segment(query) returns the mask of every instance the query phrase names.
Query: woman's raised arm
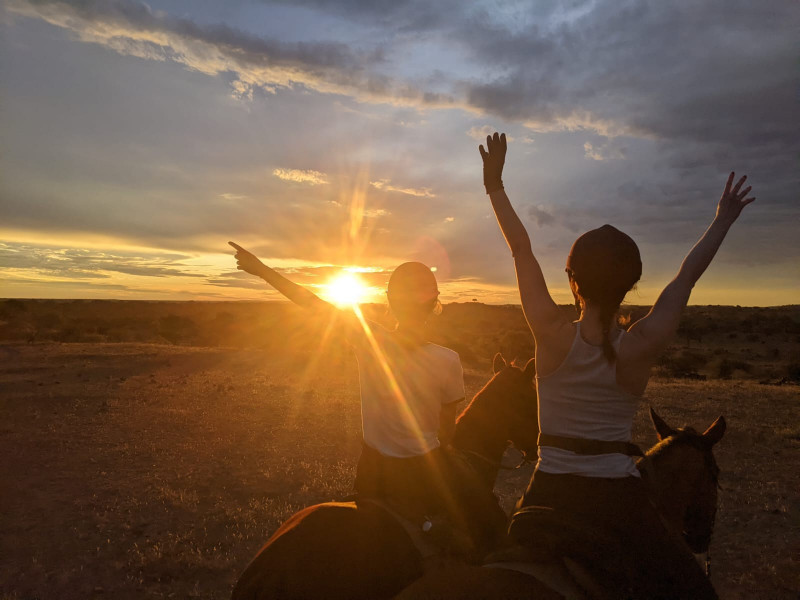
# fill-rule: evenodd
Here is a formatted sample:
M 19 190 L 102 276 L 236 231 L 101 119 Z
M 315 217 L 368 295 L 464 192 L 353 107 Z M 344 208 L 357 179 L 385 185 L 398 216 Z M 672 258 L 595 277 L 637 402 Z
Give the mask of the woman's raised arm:
M 233 242 L 228 241 L 229 245 L 236 250 L 235 256 L 238 269 L 257 276 L 273 287 L 291 301 L 305 308 L 316 310 L 335 310 L 334 306 L 324 301 L 307 289 L 287 279 L 271 268 L 265 265 L 253 254 Z
M 677 275 L 663 290 L 650 312 L 629 329 L 641 346 L 642 353 L 654 356 L 660 353 L 677 331 L 683 308 L 687 305 L 692 289 L 711 262 L 722 243 L 728 231 L 741 213 L 743 208 L 756 199 L 747 196 L 752 186 L 741 189 L 746 179 L 745 175 L 732 187 L 735 174 L 731 172 L 718 205 L 716 215 L 710 226 L 684 259 Z
M 487 136 L 487 147 L 479 146 L 479 150 L 483 160 L 484 184 L 500 227 L 513 256 L 522 306 L 526 319 L 533 334 L 538 339 L 557 333 L 561 326 L 569 323 L 550 296 L 541 268 L 532 251 L 529 235 L 510 202 L 503 188 L 502 175 L 507 147 L 505 134 L 499 135 L 495 132 L 493 136 Z

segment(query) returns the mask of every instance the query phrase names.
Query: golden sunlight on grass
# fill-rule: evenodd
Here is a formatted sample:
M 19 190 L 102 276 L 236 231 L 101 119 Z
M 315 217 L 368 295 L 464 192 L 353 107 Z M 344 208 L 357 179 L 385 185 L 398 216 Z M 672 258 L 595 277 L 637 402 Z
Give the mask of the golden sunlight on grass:
M 329 281 L 324 288 L 323 294 L 327 300 L 338 306 L 343 307 L 352 306 L 364 301 L 371 291 L 358 276 L 352 273 L 344 273 Z

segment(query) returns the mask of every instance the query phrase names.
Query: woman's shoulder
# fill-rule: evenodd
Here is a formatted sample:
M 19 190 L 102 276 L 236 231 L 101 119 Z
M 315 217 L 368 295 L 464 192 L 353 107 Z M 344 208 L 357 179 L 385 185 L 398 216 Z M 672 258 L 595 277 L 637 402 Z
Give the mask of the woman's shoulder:
M 423 346 L 425 352 L 431 356 L 439 359 L 443 361 L 460 361 L 460 356 L 455 350 L 429 342 Z

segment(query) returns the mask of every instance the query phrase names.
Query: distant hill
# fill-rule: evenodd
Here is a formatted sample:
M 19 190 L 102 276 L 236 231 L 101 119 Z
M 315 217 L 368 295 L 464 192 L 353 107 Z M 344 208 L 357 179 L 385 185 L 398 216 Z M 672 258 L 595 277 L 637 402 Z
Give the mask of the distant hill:
M 347 351 L 336 328 L 285 302 L 184 302 L 88 300 L 30 300 L 0 299 L 0 342 L 28 343 L 55 342 L 111 343 L 132 342 L 195 346 L 251 347 L 290 355 L 302 360 L 321 348 L 330 355 Z M 773 382 L 800 381 L 800 305 L 777 307 L 690 306 L 685 310 L 675 342 L 662 356 L 657 367 L 657 375 L 676 378 L 737 378 Z M 449 304 L 430 324 L 430 341 L 455 349 L 467 365 L 486 365 L 496 351 L 502 351 L 507 358 L 523 361 L 533 356 L 534 344 L 519 305 L 487 305 L 475 302 Z M 391 327 L 391 319 L 384 305 L 367 305 L 362 308 L 369 318 Z M 623 312 L 634 320 L 647 313 L 649 307 L 625 306 Z M 574 318 L 574 306 L 562 306 L 565 313 Z

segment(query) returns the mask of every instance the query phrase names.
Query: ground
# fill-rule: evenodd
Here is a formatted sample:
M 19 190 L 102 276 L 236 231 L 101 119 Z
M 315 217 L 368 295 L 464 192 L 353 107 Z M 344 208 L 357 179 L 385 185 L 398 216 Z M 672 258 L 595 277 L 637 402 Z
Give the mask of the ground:
M 358 388 L 354 359 L 335 356 L 312 364 L 270 351 L 123 343 L 109 344 L 8 343 L 0 347 L 0 479 L 4 482 L 0 505 L 0 598 L 226 598 L 241 570 L 272 531 L 293 512 L 306 505 L 349 494 L 360 443 Z M 797 385 L 765 385 L 752 381 L 654 380 L 647 399 L 673 425 L 691 424 L 700 430 L 724 413 L 729 430 L 715 452 L 722 471 L 719 515 L 711 549 L 714 583 L 722 598 L 796 599 L 800 591 L 800 500 L 797 485 L 800 462 L 800 417 Z M 501 474 L 497 489 L 505 506 L 509 508 L 529 480 L 530 468 Z M 467 391 L 470 396 L 489 378 L 489 362 L 466 370 Z M 635 440 L 648 444 L 656 440 L 642 405 L 635 422 Z

